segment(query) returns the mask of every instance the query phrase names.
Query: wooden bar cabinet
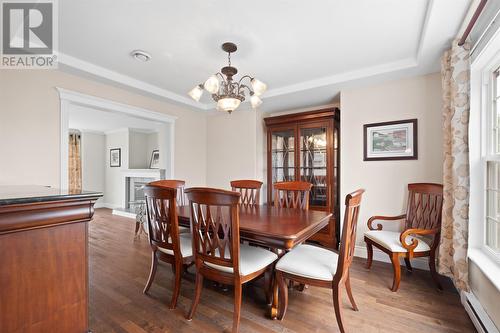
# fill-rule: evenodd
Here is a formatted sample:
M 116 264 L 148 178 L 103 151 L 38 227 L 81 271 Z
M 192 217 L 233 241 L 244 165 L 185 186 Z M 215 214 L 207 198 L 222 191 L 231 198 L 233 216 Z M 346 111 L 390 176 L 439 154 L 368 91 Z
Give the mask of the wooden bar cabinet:
M 103 194 L 94 192 L 72 192 L 39 186 L 0 186 L 0 333 L 25 332 L 88 333 L 88 223 L 94 214 L 94 203 Z
M 329 224 L 309 240 L 331 248 L 337 248 L 339 224 L 339 200 L 340 112 L 338 108 L 332 107 L 327 109 L 269 117 L 264 119 L 267 129 L 267 192 L 268 204 L 272 204 L 272 199 L 274 195 L 272 185 L 276 182 L 298 180 L 309 182 L 313 184 L 309 199 L 310 209 L 325 211 L 333 214 Z

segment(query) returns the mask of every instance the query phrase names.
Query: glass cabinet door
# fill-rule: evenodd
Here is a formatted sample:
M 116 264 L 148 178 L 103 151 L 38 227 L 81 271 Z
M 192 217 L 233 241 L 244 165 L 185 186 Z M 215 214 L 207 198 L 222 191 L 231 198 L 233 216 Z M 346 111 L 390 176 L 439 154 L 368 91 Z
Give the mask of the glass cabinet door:
M 300 168 L 300 177 L 302 181 L 309 182 L 313 184 L 310 194 L 309 202 L 310 206 L 327 208 L 329 205 L 329 200 L 328 159 L 328 150 L 331 145 L 328 145 L 327 126 L 320 125 L 316 127 L 299 128 L 300 136 Z
M 282 130 L 277 130 L 272 132 L 271 137 L 271 157 L 272 179 L 272 183 L 295 180 L 295 133 L 294 129 L 286 129 Z

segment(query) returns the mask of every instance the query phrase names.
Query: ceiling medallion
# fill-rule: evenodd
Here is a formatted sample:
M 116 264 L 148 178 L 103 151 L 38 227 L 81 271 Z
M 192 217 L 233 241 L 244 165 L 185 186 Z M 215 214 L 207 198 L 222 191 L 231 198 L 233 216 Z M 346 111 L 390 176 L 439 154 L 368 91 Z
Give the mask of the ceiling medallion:
M 238 73 L 237 68 L 231 66 L 231 54 L 237 50 L 237 46 L 233 43 L 227 42 L 222 45 L 222 49 L 228 53 L 228 66 L 223 67 L 221 71 L 209 77 L 204 84 L 200 84 L 195 87 L 187 94 L 195 100 L 199 101 L 203 93 L 203 88 L 212 94 L 213 101 L 217 102 L 217 110 L 224 111 L 230 113 L 239 107 L 239 106 L 245 99 L 245 89 L 250 96 L 250 101 L 253 109 L 255 109 L 263 103 L 259 96 L 267 89 L 266 84 L 259 80 L 248 75 L 244 75 L 239 81 L 233 81 L 233 76 Z M 249 79 L 250 86 L 242 83 L 243 79 Z

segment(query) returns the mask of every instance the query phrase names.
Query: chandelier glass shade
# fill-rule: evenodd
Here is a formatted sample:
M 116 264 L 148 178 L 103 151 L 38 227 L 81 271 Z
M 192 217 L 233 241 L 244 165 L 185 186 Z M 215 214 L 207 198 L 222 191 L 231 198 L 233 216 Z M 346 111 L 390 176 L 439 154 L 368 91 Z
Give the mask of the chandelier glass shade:
M 205 82 L 195 87 L 187 94 L 196 101 L 200 101 L 204 89 L 211 94 L 212 98 L 217 104 L 217 110 L 224 111 L 230 113 L 239 107 L 241 102 L 245 101 L 247 95 L 250 96 L 250 102 L 253 109 L 259 107 L 262 103 L 260 96 L 265 92 L 267 88 L 266 84 L 259 80 L 246 74 L 237 81 L 232 77 L 238 73 L 237 67 L 231 66 L 231 54 L 237 50 L 237 46 L 233 43 L 227 42 L 222 45 L 222 49 L 228 53 L 228 66 L 223 67 L 221 71 L 209 77 Z M 245 84 L 246 81 L 250 84 Z

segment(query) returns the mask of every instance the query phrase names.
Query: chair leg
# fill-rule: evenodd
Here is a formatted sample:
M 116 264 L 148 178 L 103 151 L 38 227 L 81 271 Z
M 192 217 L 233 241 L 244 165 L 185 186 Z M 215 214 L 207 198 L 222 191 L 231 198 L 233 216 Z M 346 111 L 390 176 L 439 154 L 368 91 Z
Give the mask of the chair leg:
M 355 311 L 359 311 L 359 310 L 353 296 L 350 283 L 350 276 L 349 272 L 347 272 L 347 276 L 345 282 L 346 290 L 350 301 L 353 309 Z
M 408 272 L 412 272 L 413 271 L 410 261 L 411 260 L 407 257 L 404 258 L 404 259 L 406 267 Z
M 373 247 L 371 243 L 366 242 L 367 253 L 367 257 L 366 268 L 369 269 L 370 269 L 372 264 L 373 258 Z
M 335 313 L 340 332 L 345 333 L 345 330 L 343 325 L 341 309 L 341 301 L 340 286 L 337 284 L 333 286 L 333 300 Z
M 158 260 L 156 256 L 156 252 L 154 251 L 152 251 L 152 256 L 150 273 L 145 287 L 143 291 L 144 294 L 148 294 L 147 293 L 153 281 L 157 270 Z
M 272 296 L 273 276 L 273 267 L 271 264 L 265 272 L 264 277 L 264 285 L 266 301 L 266 304 L 270 305 L 272 301 Z
M 241 311 L 242 295 L 242 284 L 237 281 L 234 286 L 234 303 L 233 324 L 233 328 L 232 332 L 239 332 L 240 316 Z
M 393 265 L 394 272 L 393 283 L 391 290 L 394 292 L 398 290 L 400 282 L 401 276 L 401 272 L 399 260 L 399 256 L 396 252 L 391 255 L 391 261 Z
M 433 254 L 431 254 L 429 258 L 429 267 L 431 275 L 432 278 L 438 289 L 442 291 L 443 289 L 443 288 L 440 282 L 438 273 L 437 273 L 435 265 L 436 262 L 435 257 L 435 253 Z
M 288 301 L 288 288 L 285 280 L 282 273 L 280 271 L 276 271 L 276 282 L 278 285 L 279 294 L 278 301 L 279 299 L 278 308 L 278 312 L 277 319 L 282 320 L 283 320 L 285 314 L 287 309 Z
M 203 285 L 203 276 L 198 272 L 196 273 L 195 288 L 195 292 L 191 308 L 188 314 L 187 319 L 191 321 L 196 310 L 196 308 L 199 302 L 202 289 Z
M 170 308 L 171 309 L 175 309 L 178 297 L 180 292 L 181 283 L 182 271 L 183 273 L 181 266 L 175 269 L 174 288 L 171 301 Z

